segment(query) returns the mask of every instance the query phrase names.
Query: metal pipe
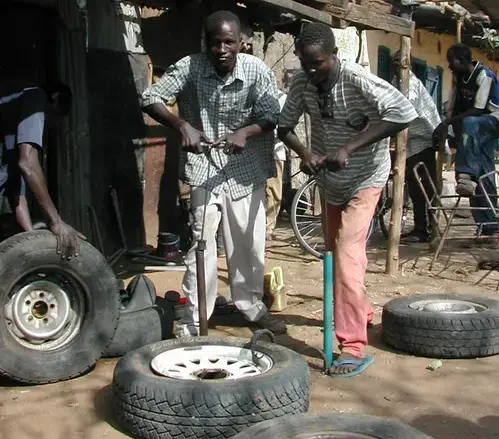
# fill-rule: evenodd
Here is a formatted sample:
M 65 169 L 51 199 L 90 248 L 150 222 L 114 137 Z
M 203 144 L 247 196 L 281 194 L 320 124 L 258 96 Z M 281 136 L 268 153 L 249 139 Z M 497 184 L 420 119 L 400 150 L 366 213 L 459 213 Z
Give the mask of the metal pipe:
M 104 249 L 102 237 L 101 235 L 99 226 L 98 221 L 94 207 L 89 205 L 88 207 L 89 215 L 96 237 L 98 249 L 103 255 L 104 253 Z
M 118 227 L 119 234 L 122 241 L 122 245 L 125 250 L 127 250 L 126 240 L 126 236 L 124 230 L 120 211 L 118 199 L 116 190 L 112 187 L 110 192 L 114 211 L 116 216 Z
M 326 370 L 332 367 L 333 357 L 333 346 L 334 326 L 333 303 L 334 299 L 333 294 L 333 256 L 331 251 L 326 251 L 323 260 L 323 269 L 324 281 L 323 286 L 324 290 L 323 307 L 323 340 L 325 359 L 325 366 Z
M 205 262 L 204 256 L 204 252 L 206 248 L 206 240 L 200 239 L 197 246 L 196 253 L 197 286 L 198 305 L 199 313 L 199 332 L 202 337 L 208 335 L 207 301 L 206 292 Z M 206 203 L 205 208 L 206 210 Z
M 143 271 L 152 272 L 184 272 L 186 271 L 186 267 L 184 266 L 145 266 Z
M 107 259 L 108 263 L 111 267 L 126 253 L 126 249 L 124 248 L 120 248 L 108 258 Z

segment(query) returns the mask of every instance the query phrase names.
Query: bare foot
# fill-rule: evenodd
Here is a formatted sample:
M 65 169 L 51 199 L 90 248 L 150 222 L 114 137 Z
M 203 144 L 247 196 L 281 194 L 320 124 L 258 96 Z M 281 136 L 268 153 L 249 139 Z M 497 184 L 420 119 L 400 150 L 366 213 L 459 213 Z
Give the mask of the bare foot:
M 338 375 L 350 373 L 356 369 L 362 364 L 363 358 L 354 356 L 354 355 L 347 353 L 342 353 L 336 358 L 335 362 L 336 364 L 340 363 L 339 365 L 335 366 L 333 365 L 329 370 L 329 375 Z M 359 364 L 349 364 L 341 365 L 342 362 L 346 362 L 350 360 Z

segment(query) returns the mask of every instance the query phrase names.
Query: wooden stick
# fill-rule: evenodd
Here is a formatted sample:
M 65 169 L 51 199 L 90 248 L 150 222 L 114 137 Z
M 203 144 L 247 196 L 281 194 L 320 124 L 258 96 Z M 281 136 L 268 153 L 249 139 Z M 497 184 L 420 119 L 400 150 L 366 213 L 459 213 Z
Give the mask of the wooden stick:
M 456 41 L 457 43 L 461 43 L 462 39 L 462 33 L 463 21 L 460 17 L 457 22 L 456 37 Z
M 397 134 L 396 141 L 396 152 L 395 165 L 393 171 L 394 176 L 393 185 L 393 202 L 391 210 L 391 216 L 386 264 L 386 274 L 393 275 L 397 275 L 399 268 L 399 248 L 401 228 L 402 213 L 404 200 L 404 192 L 406 161 L 407 138 L 408 130 L 406 129 Z M 409 89 L 411 44 L 411 38 L 402 35 L 400 42 L 401 62 L 401 70 L 400 74 L 401 82 L 401 92 L 407 97 L 409 93 Z M 403 13 L 402 17 L 410 20 L 412 13 Z

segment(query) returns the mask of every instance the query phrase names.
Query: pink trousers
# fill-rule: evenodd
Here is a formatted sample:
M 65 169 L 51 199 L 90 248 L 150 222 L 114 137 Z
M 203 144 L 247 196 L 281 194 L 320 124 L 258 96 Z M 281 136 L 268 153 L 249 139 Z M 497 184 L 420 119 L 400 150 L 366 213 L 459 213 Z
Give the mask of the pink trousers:
M 363 358 L 365 348 L 367 344 L 367 324 L 373 320 L 373 311 L 367 297 L 364 282 L 367 265 L 366 244 L 366 238 L 382 189 L 378 188 L 369 188 L 359 191 L 347 204 L 339 206 L 327 205 L 327 243 L 328 249 L 333 249 L 334 269 L 334 314 L 336 335 L 339 342 L 340 351 Z M 326 237 L 325 216 L 323 216 L 324 234 Z

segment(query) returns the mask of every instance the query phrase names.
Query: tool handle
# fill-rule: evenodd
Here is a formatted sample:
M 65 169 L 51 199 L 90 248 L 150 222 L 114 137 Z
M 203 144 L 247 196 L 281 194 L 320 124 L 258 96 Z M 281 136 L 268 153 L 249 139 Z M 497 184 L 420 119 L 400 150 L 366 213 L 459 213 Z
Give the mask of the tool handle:
M 201 148 L 209 150 L 210 149 L 214 149 L 221 148 L 225 147 L 226 143 L 225 141 L 222 142 L 215 146 L 209 143 L 201 141 L 200 144 Z

